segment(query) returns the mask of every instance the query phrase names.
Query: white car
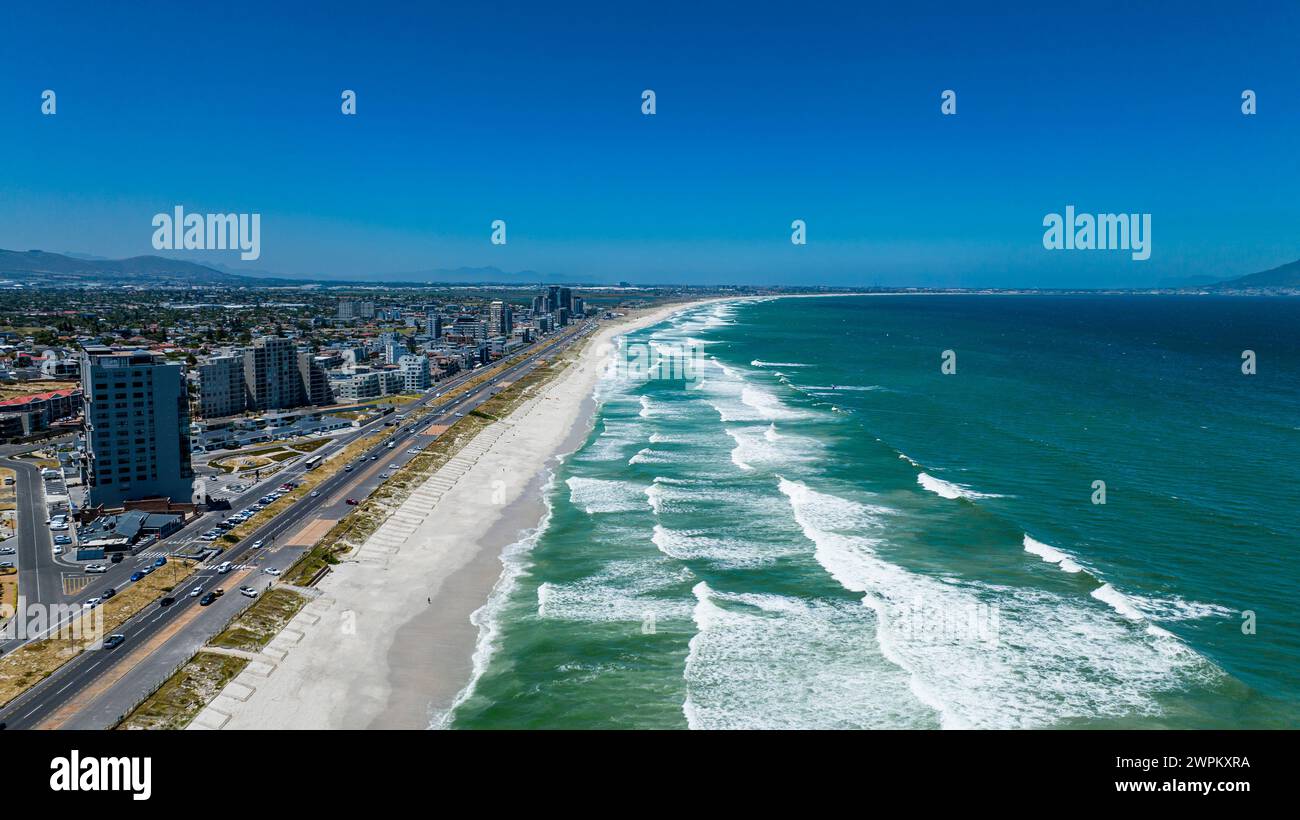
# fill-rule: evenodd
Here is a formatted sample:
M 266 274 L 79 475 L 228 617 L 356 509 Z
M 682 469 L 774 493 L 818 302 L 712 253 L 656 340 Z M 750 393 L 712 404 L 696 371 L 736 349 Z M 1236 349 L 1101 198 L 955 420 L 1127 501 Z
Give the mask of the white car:
M 66 531 L 69 529 L 69 525 L 65 522 L 57 522 L 50 525 L 50 529 L 53 531 Z
M 197 597 L 202 594 L 203 589 L 202 586 L 195 586 L 188 595 L 191 597 Z
M 255 598 L 258 594 L 256 590 L 250 587 L 245 586 L 240 588 L 240 593 L 245 596 L 251 598 Z
M 227 561 L 218 566 L 217 571 L 220 574 L 225 574 L 231 571 L 232 567 L 231 562 Z
M 53 548 L 53 555 L 60 555 L 64 552 L 62 546 L 56 545 Z
M 421 453 L 420 449 L 412 448 L 407 450 L 407 454 L 414 455 L 418 455 Z
M 107 565 L 97 564 L 92 564 L 84 567 L 84 572 L 94 574 L 106 573 L 108 569 Z
M 252 543 L 251 548 L 255 549 L 260 548 L 264 545 L 264 539 L 259 539 Z
M 272 567 L 264 570 L 265 573 L 275 576 L 279 576 L 281 574 L 281 570 L 277 568 Z
M 310 497 L 314 498 L 319 496 L 319 492 L 314 490 L 310 493 Z
M 92 609 L 97 606 L 102 602 L 102 597 L 92 597 L 83 604 L 83 608 L 88 609 Z

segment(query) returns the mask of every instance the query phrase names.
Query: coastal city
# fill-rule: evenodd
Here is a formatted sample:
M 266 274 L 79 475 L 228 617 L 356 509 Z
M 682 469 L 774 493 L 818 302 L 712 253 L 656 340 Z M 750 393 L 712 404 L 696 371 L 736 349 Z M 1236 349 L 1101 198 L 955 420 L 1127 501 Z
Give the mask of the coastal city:
M 472 795 L 596 783 L 626 802 L 631 773 L 719 748 L 734 761 L 777 760 L 791 781 L 828 782 L 826 736 L 873 731 L 865 764 L 891 802 L 932 794 L 1032 808 L 1129 792 L 1190 793 L 1220 804 L 1281 791 L 1285 733 L 1300 727 L 1300 336 L 1299 94 L 1300 5 L 1267 0 L 1215 10 L 1132 4 L 1088 14 L 1046 3 L 912 8 L 906 4 L 565 4 L 258 3 L 206 9 L 59 0 L 10 5 L 0 96 L 0 731 L 20 732 L 7 779 L 10 796 L 64 813 L 200 809 L 206 791 L 235 785 L 234 812 L 338 810 L 339 795 L 433 807 L 449 785 Z M 848 782 L 861 778 L 862 755 L 843 758 Z
M 310 598 L 287 589 L 310 589 L 347 548 L 338 533 L 381 515 L 369 497 L 428 464 L 441 441 L 448 459 L 463 443 L 454 433 L 496 418 L 479 407 L 508 407 L 533 370 L 557 359 L 602 321 L 616 320 L 672 293 L 543 285 L 539 288 L 360 291 L 341 295 L 260 289 L 167 290 L 93 289 L 15 293 L 0 319 L 0 535 L 0 606 L 0 718 L 6 726 L 183 727 L 195 713 L 146 701 L 164 690 L 179 653 L 218 634 L 248 608 L 263 630 L 246 649 L 272 637 Z M 180 634 L 110 687 L 112 661 L 170 627 Z M 219 654 L 213 685 L 228 680 L 247 659 Z M 142 702 L 157 715 L 140 715 Z

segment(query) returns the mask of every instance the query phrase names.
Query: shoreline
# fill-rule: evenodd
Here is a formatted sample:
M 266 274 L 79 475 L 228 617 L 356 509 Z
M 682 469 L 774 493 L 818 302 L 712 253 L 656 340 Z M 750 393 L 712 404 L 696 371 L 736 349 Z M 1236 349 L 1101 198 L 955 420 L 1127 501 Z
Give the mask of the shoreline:
M 721 297 L 666 305 L 615 320 L 599 328 L 565 370 L 530 394 L 510 415 L 485 428 L 425 484 L 446 486 L 436 503 L 419 508 L 418 489 L 389 519 L 409 511 L 422 519 L 413 532 L 395 547 L 375 542 L 379 531 L 319 583 L 319 597 L 286 627 L 266 665 L 253 664 L 229 683 L 191 724 L 193 728 L 271 729 L 280 728 L 427 728 L 477 682 L 481 627 L 472 616 L 491 601 L 508 571 L 506 552 L 542 527 L 547 513 L 543 490 L 559 458 L 577 449 L 590 432 L 597 410 L 593 394 L 617 337 L 663 321 L 679 311 L 744 297 Z M 443 475 L 454 461 L 462 472 Z

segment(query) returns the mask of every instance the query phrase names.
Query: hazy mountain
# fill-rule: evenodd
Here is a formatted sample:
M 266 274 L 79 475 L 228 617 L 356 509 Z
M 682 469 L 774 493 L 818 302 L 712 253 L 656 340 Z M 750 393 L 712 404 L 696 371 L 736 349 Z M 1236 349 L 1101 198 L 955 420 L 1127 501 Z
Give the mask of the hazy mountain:
M 1222 288 L 1300 288 L 1300 259 L 1272 269 L 1247 275 L 1218 283 L 1217 287 Z
M 260 284 L 256 279 L 223 272 L 203 265 L 156 256 L 141 256 L 118 260 L 82 258 L 37 250 L 13 251 L 0 249 L 0 277 L 38 286 L 101 284 L 146 284 L 154 286 L 215 285 L 234 286 Z

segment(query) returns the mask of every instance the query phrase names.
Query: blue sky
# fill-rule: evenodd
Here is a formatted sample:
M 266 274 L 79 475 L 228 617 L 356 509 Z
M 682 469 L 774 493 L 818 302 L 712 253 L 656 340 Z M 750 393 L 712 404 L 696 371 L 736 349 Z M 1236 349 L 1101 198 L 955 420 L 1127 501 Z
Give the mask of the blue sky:
M 1300 5 L 1240 2 L 1204 12 L 1176 3 L 1077 3 L 1051 10 L 1037 3 L 731 4 L 688 3 L 410 4 L 409 3 L 7 4 L 0 14 L 6 45 L 0 79 L 0 247 L 123 256 L 153 252 L 151 217 L 180 203 L 189 211 L 261 213 L 262 258 L 241 264 L 236 253 L 174 255 L 290 274 L 358 278 L 466 265 L 535 270 L 590 281 L 1007 286 L 1141 286 L 1176 277 L 1241 275 L 1300 257 Z M 1044 251 L 1042 218 L 1072 203 L 1079 211 L 1152 213 L 1154 253 L 1145 263 L 1120 252 Z M 1240 94 L 1248 87 L 1258 94 L 1259 114 L 1242 116 Z M 940 115 L 940 92 L 957 90 L 958 115 Z M 493 219 L 508 221 L 508 245 L 488 242 Z M 789 243 L 791 220 L 807 221 L 808 245 Z M 358 93 L 357 116 L 340 114 L 340 91 Z M 656 90 L 658 114 L 641 115 L 641 91 Z M 58 114 L 41 116 L 40 93 L 57 92 Z

